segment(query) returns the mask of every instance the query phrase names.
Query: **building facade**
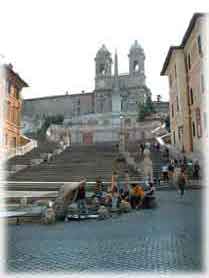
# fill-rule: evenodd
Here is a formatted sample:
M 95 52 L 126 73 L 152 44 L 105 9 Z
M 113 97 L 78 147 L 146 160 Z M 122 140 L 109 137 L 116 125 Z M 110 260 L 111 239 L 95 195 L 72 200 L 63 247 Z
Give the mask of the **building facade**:
M 139 103 L 145 103 L 147 97 L 151 97 L 151 92 L 146 85 L 144 65 L 145 55 L 141 47 L 136 40 L 131 47 L 128 54 L 129 64 L 129 72 L 125 74 L 120 74 L 119 69 L 118 56 L 116 51 L 114 57 L 114 63 L 110 52 L 104 44 L 97 52 L 95 59 L 95 87 L 93 92 L 83 92 L 80 94 L 69 94 L 32 99 L 24 100 L 23 107 L 23 114 L 25 126 L 23 130 L 26 134 L 27 131 L 32 132 L 36 129 L 40 128 L 43 120 L 43 116 L 61 114 L 64 116 L 64 122 L 65 126 L 70 128 L 71 143 L 90 144 L 100 142 L 119 142 L 123 128 L 123 134 L 126 134 L 127 140 L 132 141 L 142 139 L 142 138 L 152 136 L 151 131 L 160 123 L 158 118 L 153 125 L 152 121 L 138 124 L 137 121 L 139 111 Z M 163 107 L 158 101 L 155 106 L 156 110 L 160 109 L 164 113 L 167 107 L 168 112 L 168 102 Z
M 11 64 L 7 65 L 2 65 L 3 70 L 3 74 L 1 76 L 0 97 L 1 97 L 3 113 L 2 114 L 3 123 L 2 130 L 3 131 L 1 135 L 2 142 L 2 146 L 5 151 L 8 152 L 12 149 L 16 149 L 20 145 L 24 144 L 24 138 L 21 138 L 20 128 L 21 114 L 22 103 L 21 96 L 21 92 L 22 88 L 28 86 L 24 80 L 15 72 L 14 72 L 13 68 Z
M 203 145 L 208 136 L 207 109 L 206 105 L 207 99 L 208 89 L 206 85 L 206 74 L 204 69 L 204 65 L 206 56 L 205 46 L 206 38 L 205 26 L 206 20 L 206 14 L 194 14 L 191 20 L 180 45 L 178 46 L 171 46 L 169 50 L 160 75 L 167 75 L 169 82 L 169 94 L 170 98 L 169 107 L 171 126 L 172 137 L 171 138 L 172 144 L 179 150 L 188 153 L 192 153 L 201 154 Z
M 80 94 L 68 94 L 57 96 L 46 97 L 24 100 L 23 111 L 23 115 L 30 117 L 59 114 L 63 114 L 65 118 L 69 119 L 80 116 L 94 113 L 95 114 L 102 114 L 111 113 L 118 114 L 123 113 L 128 114 L 132 117 L 137 116 L 138 112 L 138 102 L 145 102 L 147 97 L 152 95 L 146 84 L 145 79 L 144 63 L 145 57 L 144 51 L 136 40 L 131 47 L 128 55 L 129 61 L 129 73 L 125 74 L 119 74 L 118 69 L 118 56 L 115 52 L 114 67 L 114 74 L 112 70 L 113 60 L 109 51 L 103 44 L 96 54 L 95 61 L 95 88 L 92 93 L 83 92 Z

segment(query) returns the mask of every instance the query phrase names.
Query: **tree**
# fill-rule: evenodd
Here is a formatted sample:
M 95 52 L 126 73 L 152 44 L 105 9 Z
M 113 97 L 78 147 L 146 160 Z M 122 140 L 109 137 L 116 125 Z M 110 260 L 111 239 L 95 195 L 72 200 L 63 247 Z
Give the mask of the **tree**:
M 150 114 L 155 112 L 155 110 L 153 104 L 153 103 L 150 96 L 148 96 L 146 100 L 145 104 L 139 102 L 138 109 L 138 121 L 142 121 L 146 118 L 145 117 L 150 115 Z
M 46 132 L 48 128 L 51 124 L 56 124 L 60 125 L 63 124 L 64 118 L 65 117 L 61 114 L 57 114 L 59 115 L 49 116 L 47 115 L 46 117 L 45 114 L 43 119 L 44 121 L 41 128 L 38 130 L 38 134 L 42 137 L 45 137 Z
M 139 103 L 138 108 L 138 121 L 143 121 L 146 116 L 146 112 L 145 105 L 141 103 Z
M 151 99 L 151 96 L 148 96 L 146 100 L 145 107 L 147 113 L 150 114 L 154 112 L 154 108 L 153 103 Z

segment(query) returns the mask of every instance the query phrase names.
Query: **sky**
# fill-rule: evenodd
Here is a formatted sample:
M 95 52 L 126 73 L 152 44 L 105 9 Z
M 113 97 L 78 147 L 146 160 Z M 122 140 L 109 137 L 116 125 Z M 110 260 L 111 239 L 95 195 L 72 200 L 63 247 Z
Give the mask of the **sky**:
M 5 60 L 13 64 L 15 70 L 31 86 L 23 91 L 23 98 L 32 98 L 53 95 L 60 95 L 66 92 L 73 93 L 79 93 L 83 90 L 90 93 L 94 88 L 95 66 L 94 60 L 96 53 L 103 43 L 113 55 L 117 48 L 119 68 L 119 73 L 128 72 L 128 52 L 135 39 L 144 49 L 146 57 L 145 64 L 146 84 L 151 90 L 154 101 L 159 93 L 163 100 L 168 100 L 168 84 L 167 77 L 161 77 L 160 73 L 170 45 L 179 45 L 194 12 L 209 12 L 207 1 L 165 1 L 113 0 L 78 0 L 74 1 L 68 0 L 33 0 L 5 1 L 0 0 L 0 54 L 5 55 Z

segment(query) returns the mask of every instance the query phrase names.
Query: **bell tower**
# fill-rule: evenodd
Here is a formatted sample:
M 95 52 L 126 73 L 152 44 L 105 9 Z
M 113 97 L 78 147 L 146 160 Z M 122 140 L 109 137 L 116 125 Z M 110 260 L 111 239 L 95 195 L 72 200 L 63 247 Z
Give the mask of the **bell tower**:
M 107 79 L 112 76 L 112 61 L 111 54 L 107 49 L 105 45 L 103 44 L 101 48 L 98 51 L 95 58 L 95 89 L 100 89 L 105 88 L 105 84 Z
M 139 45 L 137 40 L 135 40 L 134 44 L 131 46 L 130 51 L 128 56 L 129 58 L 129 72 L 130 76 L 144 76 L 144 63 L 145 57 L 144 52 L 141 46 Z

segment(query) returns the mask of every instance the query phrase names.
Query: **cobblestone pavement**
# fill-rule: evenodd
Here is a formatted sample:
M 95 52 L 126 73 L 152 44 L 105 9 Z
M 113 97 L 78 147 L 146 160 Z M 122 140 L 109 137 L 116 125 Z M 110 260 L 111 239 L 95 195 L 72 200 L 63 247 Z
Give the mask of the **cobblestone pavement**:
M 159 207 L 154 210 L 144 210 L 136 211 L 109 219 L 104 221 L 92 220 L 84 220 L 80 222 L 57 223 L 55 226 L 47 226 L 36 224 L 23 224 L 19 226 L 9 225 L 7 232 L 8 249 L 7 256 L 7 272 L 28 272 L 32 273 L 61 271 L 62 272 L 88 272 L 117 271 L 121 272 L 130 271 L 157 271 L 161 273 L 191 271 L 198 272 L 202 270 L 201 223 L 201 196 L 203 191 L 196 190 L 194 191 L 188 191 L 182 199 L 176 192 L 172 191 L 157 192 Z

